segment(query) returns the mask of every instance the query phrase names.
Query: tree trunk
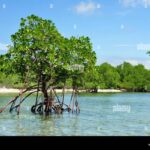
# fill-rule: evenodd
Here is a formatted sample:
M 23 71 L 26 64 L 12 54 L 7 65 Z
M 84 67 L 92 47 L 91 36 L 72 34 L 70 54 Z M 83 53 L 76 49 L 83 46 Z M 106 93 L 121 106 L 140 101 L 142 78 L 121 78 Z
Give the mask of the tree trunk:
M 45 109 L 45 113 L 49 113 L 50 111 L 50 107 L 49 103 L 50 105 L 50 100 L 48 96 L 47 88 L 46 83 L 45 77 L 43 74 L 42 79 L 42 92 L 44 96 L 44 101 Z
M 64 101 L 65 89 L 66 85 L 66 81 L 65 80 L 63 88 L 63 93 L 62 102 L 62 106 L 63 108 Z

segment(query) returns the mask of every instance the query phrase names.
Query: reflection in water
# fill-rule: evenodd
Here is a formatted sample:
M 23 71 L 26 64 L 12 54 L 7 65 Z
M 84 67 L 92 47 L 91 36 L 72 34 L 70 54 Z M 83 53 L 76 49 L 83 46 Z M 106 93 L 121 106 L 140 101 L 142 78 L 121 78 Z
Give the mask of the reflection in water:
M 31 107 L 34 102 L 34 97 L 32 97 L 23 103 L 21 107 L 21 112 L 19 116 L 14 112 L 10 114 L 9 112 L 9 108 L 0 114 L 0 135 L 16 136 L 25 135 L 31 136 L 35 135 L 40 136 L 64 136 L 79 135 L 83 136 L 96 135 L 101 136 L 106 135 L 104 136 L 111 135 L 150 135 L 150 124 L 149 126 L 150 118 L 149 116 L 150 112 L 150 100 L 149 98 L 150 94 L 144 94 L 135 93 L 137 94 L 121 93 L 123 94 L 92 95 L 80 95 L 79 99 L 80 103 L 81 113 L 78 115 L 70 113 L 65 112 L 64 114 L 55 114 L 48 116 L 36 115 L 31 113 L 30 110 Z M 128 105 L 132 108 L 130 113 L 122 112 L 113 112 L 113 106 L 117 104 L 120 105 Z M 10 100 L 12 96 L 0 96 L 0 106 L 2 106 Z M 70 96 L 68 95 L 68 101 Z

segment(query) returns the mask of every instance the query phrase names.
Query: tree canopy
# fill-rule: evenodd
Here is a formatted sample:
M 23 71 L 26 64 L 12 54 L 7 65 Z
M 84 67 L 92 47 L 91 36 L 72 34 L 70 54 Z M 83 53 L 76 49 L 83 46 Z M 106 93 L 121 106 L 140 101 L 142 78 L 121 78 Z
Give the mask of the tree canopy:
M 34 81 L 36 82 L 38 78 L 44 77 L 46 81 L 50 81 L 52 85 L 58 79 L 58 75 L 61 80 L 70 77 L 69 75 L 74 75 L 78 73 L 82 73 L 81 69 L 85 71 L 91 68 L 95 65 L 96 61 L 96 56 L 94 51 L 92 51 L 92 45 L 89 38 L 84 36 L 77 38 L 72 36 L 69 40 L 61 35 L 52 21 L 43 19 L 35 15 L 31 15 L 26 18 L 21 18 L 20 29 L 16 33 L 11 36 L 12 42 L 13 44 L 6 55 L 5 54 L 8 64 L 5 60 L 5 70 L 10 70 L 12 73 L 17 74 L 21 77 L 24 82 L 27 78 L 29 83 Z M 75 69 L 78 67 L 79 69 Z
M 85 73 L 90 69 L 95 66 L 96 60 L 96 55 L 92 48 L 92 44 L 89 38 L 82 36 L 77 38 L 72 36 L 71 38 L 67 38 L 61 35 L 57 29 L 55 25 L 51 20 L 47 20 L 34 15 L 32 15 L 25 18 L 21 18 L 20 27 L 16 33 L 11 36 L 11 38 L 13 45 L 9 49 L 8 53 L 0 57 L 0 61 L 3 61 L 2 66 L 0 69 L 7 74 L 8 72 L 15 75 L 25 84 L 25 88 L 27 88 L 33 84 L 36 84 L 37 92 L 40 90 L 42 91 L 44 98 L 45 112 L 49 111 L 52 107 L 51 103 L 53 99 L 52 90 L 51 91 L 49 96 L 48 90 L 53 88 L 59 84 L 60 82 L 63 83 L 63 94 L 65 88 L 67 79 L 72 78 L 72 86 L 77 94 L 77 89 L 79 85 L 77 80 L 81 80 Z M 64 96 L 63 97 L 61 108 L 63 106 Z

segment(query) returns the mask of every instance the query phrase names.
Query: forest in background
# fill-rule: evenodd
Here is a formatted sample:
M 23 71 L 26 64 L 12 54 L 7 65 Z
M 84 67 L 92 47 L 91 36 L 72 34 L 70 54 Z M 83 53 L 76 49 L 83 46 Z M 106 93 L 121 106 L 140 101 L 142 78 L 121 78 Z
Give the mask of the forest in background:
M 85 74 L 84 79 L 78 81 L 78 83 L 79 89 L 94 90 L 96 93 L 97 89 L 125 89 L 128 91 L 132 91 L 143 92 L 150 91 L 150 70 L 147 69 L 141 64 L 134 66 L 127 62 L 124 62 L 124 63 L 115 67 L 108 63 L 104 63 L 98 66 L 97 66 L 87 74 Z M 22 83 L 18 75 L 12 74 L 5 74 L 5 73 L 1 71 L 0 74 L 0 87 L 13 88 L 19 88 L 23 87 L 24 83 Z M 71 78 L 67 80 L 66 88 L 71 88 L 72 86 Z M 56 88 L 62 88 L 64 84 L 59 83 Z

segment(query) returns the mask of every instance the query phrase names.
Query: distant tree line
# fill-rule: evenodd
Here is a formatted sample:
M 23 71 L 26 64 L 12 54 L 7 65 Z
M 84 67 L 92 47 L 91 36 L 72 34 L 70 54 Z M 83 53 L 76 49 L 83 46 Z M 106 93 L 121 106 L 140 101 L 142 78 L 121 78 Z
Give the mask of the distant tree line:
M 102 89 L 126 89 L 127 91 L 142 92 L 150 91 L 150 70 L 147 69 L 141 64 L 134 66 L 127 62 L 124 62 L 124 63 L 116 67 L 115 67 L 108 63 L 104 63 L 98 66 L 95 66 L 95 68 L 86 73 L 82 79 L 77 79 L 77 83 L 81 90 L 82 89 L 86 89 L 87 91 L 91 91 L 96 92 L 99 88 Z M 5 74 L 2 70 L 0 73 L 0 87 L 17 88 L 21 88 L 23 85 L 18 75 L 12 74 Z M 66 82 L 66 86 L 67 88 L 71 88 L 72 84 L 71 78 L 68 78 Z M 57 83 L 57 88 L 62 88 L 64 84 L 60 83 L 58 85 Z M 63 73 L 62 76 L 63 78 Z
M 145 68 L 142 64 L 137 64 L 139 65 L 134 66 L 127 62 L 124 62 L 124 63 L 116 67 L 114 67 L 111 65 L 107 63 L 104 63 L 98 66 L 95 66 L 95 68 L 94 72 L 92 72 L 86 75 L 86 79 L 85 88 L 91 89 L 95 89 L 95 92 L 98 88 L 105 89 L 126 89 L 127 91 L 142 92 L 150 91 L 150 70 L 146 69 Z

